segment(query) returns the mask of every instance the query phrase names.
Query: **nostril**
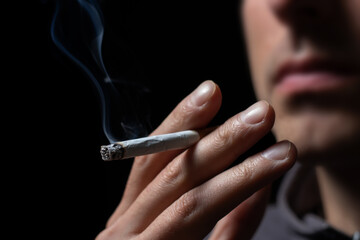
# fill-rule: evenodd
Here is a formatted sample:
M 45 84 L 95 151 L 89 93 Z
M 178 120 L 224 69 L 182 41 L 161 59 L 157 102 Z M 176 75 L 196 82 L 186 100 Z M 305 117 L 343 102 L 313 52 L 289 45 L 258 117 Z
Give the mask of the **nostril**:
M 283 21 L 287 21 L 291 18 L 292 14 L 291 14 L 294 3 L 294 0 L 268 0 L 268 3 L 270 8 L 279 19 Z
M 277 13 L 281 13 L 285 11 L 290 5 L 290 3 L 293 1 L 289 0 L 268 0 L 269 5 L 272 10 Z

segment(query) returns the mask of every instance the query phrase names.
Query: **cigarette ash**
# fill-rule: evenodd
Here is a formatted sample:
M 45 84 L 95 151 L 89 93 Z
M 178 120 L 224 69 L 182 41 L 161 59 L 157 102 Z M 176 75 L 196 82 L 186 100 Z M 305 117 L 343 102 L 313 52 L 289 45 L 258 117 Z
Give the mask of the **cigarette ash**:
M 109 144 L 111 145 L 102 146 L 100 151 L 102 158 L 104 161 L 108 161 L 122 159 L 124 155 L 124 148 L 119 144 Z

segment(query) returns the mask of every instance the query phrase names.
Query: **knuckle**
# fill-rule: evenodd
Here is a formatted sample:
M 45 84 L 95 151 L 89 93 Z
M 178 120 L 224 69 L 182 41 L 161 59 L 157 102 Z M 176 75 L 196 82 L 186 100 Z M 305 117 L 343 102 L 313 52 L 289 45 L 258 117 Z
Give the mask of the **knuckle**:
M 181 161 L 177 159 L 173 160 L 175 161 L 170 162 L 168 166 L 161 172 L 161 181 L 167 185 L 176 185 L 180 183 L 184 179 L 183 177 L 181 165 Z
M 214 138 L 218 146 L 231 145 L 241 136 L 245 137 L 248 133 L 249 132 L 249 128 L 245 125 L 235 119 L 230 119 L 221 126 L 216 133 L 215 138 Z
M 182 219 L 180 220 L 185 220 L 191 216 L 194 212 L 196 209 L 198 205 L 198 200 L 194 192 L 190 191 L 181 196 L 174 204 L 173 211 L 173 215 L 177 218 Z
M 233 170 L 234 170 L 233 173 L 236 178 L 241 179 L 247 179 L 245 180 L 250 181 L 253 179 L 255 171 L 256 171 L 256 167 L 253 161 L 252 161 L 248 159 L 249 160 L 247 160 L 241 164 L 237 165 Z
M 189 104 L 186 102 L 182 102 L 172 113 L 171 121 L 174 126 L 181 126 L 185 124 L 188 120 L 190 115 L 194 112 L 194 108 Z
M 222 125 L 216 132 L 215 138 L 214 139 L 218 146 L 222 146 L 230 143 L 230 145 L 233 140 L 232 141 L 232 137 L 229 130 L 228 124 L 224 124 L 226 125 Z
M 172 130 L 174 127 L 175 129 L 179 126 L 185 125 L 184 124 L 184 120 L 185 122 L 183 114 L 179 111 L 174 111 L 171 115 L 171 121 L 169 121 L 169 124 Z

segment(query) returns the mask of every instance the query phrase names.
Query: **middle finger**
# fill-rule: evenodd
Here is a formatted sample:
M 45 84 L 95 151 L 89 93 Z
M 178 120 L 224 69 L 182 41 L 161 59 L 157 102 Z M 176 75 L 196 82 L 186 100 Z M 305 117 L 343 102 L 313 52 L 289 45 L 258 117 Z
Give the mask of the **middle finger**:
M 127 219 L 137 219 L 135 229 L 136 232 L 140 232 L 146 228 L 159 214 L 184 193 L 199 185 L 223 171 L 235 160 L 269 132 L 274 122 L 274 112 L 271 106 L 265 100 L 255 104 L 243 112 L 232 117 L 217 129 L 205 137 L 197 144 L 180 155 L 169 164 L 145 189 L 139 196 L 122 219 L 124 222 Z

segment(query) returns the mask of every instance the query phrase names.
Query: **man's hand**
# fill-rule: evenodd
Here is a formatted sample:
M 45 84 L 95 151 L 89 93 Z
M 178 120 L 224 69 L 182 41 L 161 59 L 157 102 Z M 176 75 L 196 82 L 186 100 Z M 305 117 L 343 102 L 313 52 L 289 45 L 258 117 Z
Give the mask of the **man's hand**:
M 253 155 L 240 164 L 228 169 L 231 164 L 270 131 L 273 125 L 275 117 L 273 108 L 266 101 L 260 101 L 244 111 L 234 116 L 201 139 L 197 144 L 186 150 L 177 150 L 138 157 L 134 161 L 133 167 L 121 202 L 108 221 L 106 229 L 97 236 L 97 240 L 124 239 L 201 239 L 205 236 L 214 228 L 211 239 L 233 239 L 239 236 L 243 239 L 247 239 L 251 237 L 260 221 L 266 205 L 269 186 L 275 179 L 287 171 L 293 164 L 296 157 L 296 148 L 289 142 L 285 141 L 276 144 L 263 152 Z M 205 128 L 219 110 L 221 103 L 221 93 L 219 87 L 211 81 L 206 81 L 182 101 L 151 135 L 161 134 L 190 129 L 198 129 Z

